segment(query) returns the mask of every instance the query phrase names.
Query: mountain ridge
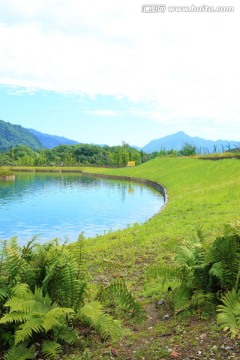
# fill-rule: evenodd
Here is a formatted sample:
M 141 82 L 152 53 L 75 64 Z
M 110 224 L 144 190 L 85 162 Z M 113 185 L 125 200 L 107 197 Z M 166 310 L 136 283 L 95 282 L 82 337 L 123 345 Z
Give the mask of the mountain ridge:
M 20 125 L 13 124 L 9 122 L 3 121 L 5 120 L 0 120 L 0 151 L 5 151 L 10 149 L 19 145 L 24 145 L 29 147 L 35 150 L 43 148 L 53 148 L 58 146 L 62 144 L 68 145 L 79 144 L 79 142 L 74 140 L 69 139 L 61 136 L 46 134 L 36 130 L 32 129 L 25 128 Z
M 0 120 L 0 151 L 4 151 L 9 149 L 18 145 L 26 145 L 33 149 L 43 148 L 47 148 L 51 149 L 60 145 L 69 145 L 80 144 L 80 142 L 61 136 L 46 134 L 31 128 L 25 128 L 20 125 L 16 125 Z M 168 135 L 161 138 L 153 139 L 143 147 L 131 146 L 146 153 L 159 152 L 162 150 L 170 151 L 171 150 L 179 151 L 187 144 L 189 144 L 196 147 L 197 152 L 201 154 L 205 153 L 222 152 L 239 147 L 240 149 L 240 141 L 218 140 L 208 140 L 197 136 L 193 137 L 188 135 L 183 131 L 181 131 Z
M 168 151 L 172 149 L 178 151 L 183 148 L 187 143 L 197 148 L 198 152 L 203 153 L 207 152 L 209 153 L 218 152 L 222 152 L 228 150 L 237 146 L 240 147 L 240 141 L 220 140 L 222 139 L 216 140 L 208 140 L 203 138 L 197 137 L 199 136 L 192 137 L 188 135 L 183 131 L 179 131 L 179 132 L 156 139 L 150 141 L 150 142 L 141 148 L 147 153 L 151 153 L 155 151 L 160 152 L 158 151 L 164 150 Z
M 8 122 L 6 122 L 2 120 L 0 120 L 0 151 L 4 151 L 9 149 L 18 145 L 23 145 L 33 148 L 31 149 L 36 149 L 41 148 L 41 145 L 38 139 L 25 128 L 20 125 L 14 125 Z
M 35 136 L 40 142 L 43 146 L 45 148 L 50 148 L 50 149 L 58 146 L 62 144 L 67 145 L 81 144 L 80 143 L 80 142 L 66 138 L 62 136 L 52 135 L 44 133 L 41 132 L 33 129 L 28 128 L 27 130 Z

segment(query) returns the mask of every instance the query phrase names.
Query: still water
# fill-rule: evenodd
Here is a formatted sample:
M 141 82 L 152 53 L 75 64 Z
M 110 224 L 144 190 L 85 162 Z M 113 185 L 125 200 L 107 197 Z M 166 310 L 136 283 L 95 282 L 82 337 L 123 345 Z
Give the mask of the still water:
M 102 179 L 74 174 L 16 173 L 16 181 L 0 181 L 0 239 L 2 240 L 17 236 L 19 244 L 23 244 L 38 234 L 38 241 L 43 242 L 57 237 L 62 240 L 75 241 L 81 232 L 87 237 L 93 237 L 107 232 L 124 228 L 135 223 L 143 223 L 159 211 L 164 201 L 162 195 L 157 191 L 144 185 L 117 180 Z

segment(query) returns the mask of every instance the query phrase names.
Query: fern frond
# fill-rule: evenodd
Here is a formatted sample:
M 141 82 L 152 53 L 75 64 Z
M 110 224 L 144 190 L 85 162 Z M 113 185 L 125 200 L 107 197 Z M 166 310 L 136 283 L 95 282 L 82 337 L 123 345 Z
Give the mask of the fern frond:
M 210 293 L 206 293 L 202 290 L 196 290 L 191 297 L 190 303 L 190 307 L 195 308 L 202 308 L 200 309 L 207 308 L 212 308 L 215 306 L 214 301 L 214 295 Z
M 192 289 L 183 285 L 179 287 L 174 294 L 174 305 L 177 312 L 187 309 L 190 305 L 190 300 L 193 293 Z
M 56 327 L 53 329 L 54 337 L 55 340 L 60 340 L 68 344 L 75 344 L 77 341 L 78 337 L 78 333 L 76 329 L 67 327 L 62 324 L 59 325 L 61 326 Z
M 6 287 L 7 288 L 2 288 L 1 286 L 0 291 L 0 301 L 1 301 L 8 298 L 10 294 L 10 289 Z
M 181 278 L 180 273 L 180 268 L 176 266 L 166 266 L 162 265 L 164 266 L 153 267 L 155 268 L 150 268 L 148 271 L 148 275 L 151 277 L 160 278 L 163 283 L 168 282 L 172 280 L 179 280 L 179 282 Z
M 5 354 L 4 359 L 5 360 L 25 360 L 34 359 L 35 351 L 34 345 L 29 348 L 27 348 L 25 344 L 19 344 L 15 346 L 14 346 Z
M 52 300 L 57 302 L 61 306 L 65 307 L 69 307 L 77 309 L 82 302 L 83 304 L 83 299 L 86 293 L 86 285 L 80 276 L 80 270 L 79 266 L 78 259 L 79 254 L 71 253 L 67 247 L 62 247 L 59 251 L 57 258 L 56 259 L 55 253 L 51 259 L 48 265 L 48 269 L 45 277 L 42 283 L 44 292 L 49 293 Z
M 74 303 L 72 307 L 76 310 L 80 308 L 80 306 L 84 303 L 84 299 L 87 297 L 88 293 L 88 291 L 87 282 L 84 280 L 78 279 L 80 280 L 76 280 L 75 285 L 75 294 Z
M 77 276 L 77 280 L 78 279 L 84 280 L 86 275 L 86 263 L 87 265 L 86 257 L 86 253 L 84 245 L 84 238 L 83 233 L 81 233 L 78 238 L 77 242 L 75 244 L 74 253 L 75 251 L 78 267 Z
M 7 242 L 5 250 L 6 252 L 6 258 L 4 264 L 4 269 L 8 275 L 8 282 L 14 282 L 19 275 L 21 273 L 24 266 L 24 262 L 22 258 L 20 253 L 19 248 L 11 245 Z
M 29 316 L 24 313 L 19 312 L 17 313 L 13 312 L 15 313 L 8 313 L 4 314 L 2 318 L 0 320 L 0 324 L 5 324 L 10 323 L 8 324 L 15 323 L 21 323 L 29 320 L 30 318 L 30 316 Z
M 223 281 L 223 277 L 224 269 L 223 265 L 221 261 L 217 261 L 219 262 L 215 262 L 211 267 L 209 271 L 209 274 L 212 276 L 214 276 L 220 280 L 221 283 Z
M 58 296 L 60 299 L 58 300 L 61 306 L 68 306 L 72 307 L 74 305 L 75 299 L 75 292 L 77 289 L 77 282 L 75 281 L 77 276 L 77 265 L 76 260 L 68 256 L 67 255 L 63 265 L 59 270 L 58 279 L 59 283 L 61 283 L 61 287 L 59 289 Z
M 12 294 L 16 297 L 24 298 L 24 299 L 28 298 L 30 294 L 32 294 L 31 290 L 29 289 L 29 285 L 25 283 L 20 283 L 16 285 L 12 288 Z
M 127 311 L 131 313 L 131 316 L 140 322 L 143 318 L 143 311 L 141 306 L 139 302 L 137 302 L 133 295 L 129 290 L 126 285 L 122 280 L 117 280 L 111 284 L 107 287 L 102 289 L 98 297 L 102 300 L 105 301 L 110 301 L 120 307 L 124 310 L 129 310 Z
M 194 250 L 195 250 L 194 246 L 192 249 L 190 246 L 184 245 L 186 246 L 180 246 L 178 252 L 178 253 L 175 259 L 178 263 L 185 264 L 189 266 L 193 266 L 196 262 L 195 261 L 195 255 Z
M 220 280 L 221 287 L 224 289 L 232 289 L 236 283 L 237 279 L 237 275 L 239 270 L 240 260 L 240 242 L 239 245 L 235 237 L 229 235 L 224 237 L 218 237 L 214 242 L 209 250 L 208 255 L 208 261 L 213 264 L 217 263 L 221 263 L 222 273 Z
M 236 222 L 226 224 L 224 227 L 224 236 L 234 236 L 238 238 L 238 242 L 240 242 L 240 221 L 234 221 Z
M 113 319 L 113 317 L 108 314 L 103 314 L 98 320 L 98 322 L 94 324 L 94 327 L 101 336 L 105 339 L 109 338 L 113 341 L 115 342 L 119 341 L 122 337 L 130 333 L 129 332 L 121 327 L 121 322 L 122 321 Z
M 19 250 L 18 241 L 17 236 L 13 236 L 13 237 L 8 240 L 7 239 L 6 245 L 10 247 L 11 247 L 16 250 Z
M 120 321 L 114 320 L 113 317 L 103 312 L 103 306 L 99 302 L 95 301 L 88 304 L 81 308 L 77 315 L 83 322 L 97 330 L 104 339 L 109 337 L 114 341 L 119 340 L 122 336 L 126 334 L 121 325 Z
M 43 312 L 43 313 L 48 311 L 51 304 L 51 299 L 46 294 L 45 298 L 42 293 L 42 289 L 35 288 L 35 292 L 33 294 L 32 292 L 27 284 L 19 284 L 13 288 L 13 292 L 15 295 L 6 302 L 5 307 L 11 307 L 11 313 L 16 312 L 22 312 L 26 314 L 30 314 L 34 312 Z
M 68 308 L 56 307 L 56 308 L 49 310 L 46 315 L 42 323 L 42 327 L 46 330 L 44 331 L 48 331 L 51 329 L 56 326 L 60 326 L 62 318 L 68 316 L 69 320 L 72 316 L 73 318 L 74 310 L 70 308 Z
M 230 334 L 232 338 L 236 337 L 240 335 L 240 291 L 236 292 L 235 288 L 234 290 L 228 292 L 223 296 L 222 301 L 223 304 L 219 305 L 218 304 L 217 310 L 218 314 L 217 315 L 217 321 L 221 328 L 226 331 Z
M 100 302 L 96 301 L 94 301 L 84 305 L 78 312 L 76 316 L 82 318 L 80 317 L 84 316 L 90 319 L 93 323 L 96 322 L 103 313 L 103 306 Z
M 57 260 L 50 264 L 49 269 L 48 267 L 46 276 L 42 280 L 42 287 L 44 292 L 47 293 L 49 288 L 49 284 L 51 284 L 52 280 L 53 280 L 55 275 L 57 271 L 57 267 L 58 265 L 59 259 L 55 259 Z
M 29 319 L 24 323 L 20 325 L 19 326 L 15 333 L 15 344 L 17 344 L 21 342 L 27 341 L 32 337 L 33 333 L 41 333 L 43 330 L 42 321 L 41 317 L 36 317 L 36 316 Z
M 48 340 L 45 340 L 42 345 L 42 353 L 46 358 L 47 359 L 52 360 L 57 359 L 57 358 L 62 352 L 62 348 L 60 344 L 56 342 Z

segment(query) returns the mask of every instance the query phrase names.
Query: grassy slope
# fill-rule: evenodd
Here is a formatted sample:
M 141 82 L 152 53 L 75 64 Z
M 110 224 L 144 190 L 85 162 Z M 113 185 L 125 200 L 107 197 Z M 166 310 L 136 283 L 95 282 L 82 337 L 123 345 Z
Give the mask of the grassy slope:
M 114 169 L 84 169 L 85 171 L 109 174 L 131 176 L 149 179 L 160 183 L 165 186 L 169 199 L 165 209 L 143 225 L 137 225 L 128 229 L 110 234 L 87 241 L 87 247 L 95 260 L 94 264 L 106 274 L 107 266 L 114 269 L 116 273 L 120 272 L 124 274 L 130 282 L 145 282 L 142 270 L 163 259 L 170 261 L 174 252 L 181 241 L 189 239 L 196 228 L 202 228 L 207 239 L 211 240 L 222 232 L 224 224 L 239 219 L 240 209 L 240 162 L 236 159 L 216 161 L 210 161 L 187 158 L 163 158 L 155 159 L 136 168 Z M 153 283 L 147 280 L 148 288 L 154 289 Z M 101 262 L 104 257 L 105 265 Z

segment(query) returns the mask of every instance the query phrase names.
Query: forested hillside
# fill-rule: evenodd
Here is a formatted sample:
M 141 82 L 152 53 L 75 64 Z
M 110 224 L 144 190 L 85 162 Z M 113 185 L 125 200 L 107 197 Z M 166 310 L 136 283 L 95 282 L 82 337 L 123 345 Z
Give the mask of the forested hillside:
M 7 122 L 0 120 L 0 151 L 4 151 L 9 149 L 18 145 L 24 145 L 32 148 L 35 149 L 41 148 L 41 145 L 37 138 L 26 129 L 19 125 L 13 125 Z
M 128 161 L 134 161 L 138 165 L 152 158 L 152 155 L 146 154 L 142 151 L 139 151 L 131 147 L 127 144 L 123 143 L 122 146 L 103 146 L 87 144 L 67 145 L 60 145 L 52 149 L 39 149 L 35 151 L 27 146 L 21 145 L 10 149 L 0 154 L 0 166 L 6 165 L 33 166 L 77 166 L 82 165 L 115 166 L 126 166 Z

